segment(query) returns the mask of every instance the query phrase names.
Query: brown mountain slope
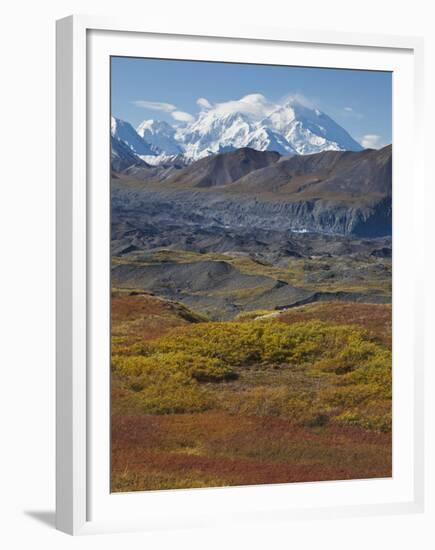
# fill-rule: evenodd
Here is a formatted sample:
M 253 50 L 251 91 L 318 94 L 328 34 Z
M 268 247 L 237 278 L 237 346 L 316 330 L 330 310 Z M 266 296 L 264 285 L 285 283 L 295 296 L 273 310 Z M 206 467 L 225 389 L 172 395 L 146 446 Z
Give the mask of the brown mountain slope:
M 188 166 L 173 176 L 165 183 L 165 187 L 194 188 L 210 188 L 230 184 L 248 174 L 274 164 L 280 159 L 280 155 L 276 152 L 264 151 L 258 151 L 248 148 L 242 148 L 235 151 L 215 155 L 206 157 Z
M 388 146 L 380 150 L 369 149 L 359 152 L 340 152 L 330 151 L 306 156 L 280 157 L 277 153 L 261 152 L 246 148 L 205 158 L 168 176 L 165 180 L 155 178 L 145 181 L 123 177 L 112 181 L 112 204 L 115 209 L 148 212 L 154 220 L 166 223 L 169 216 L 173 221 L 182 219 L 184 223 L 191 223 L 249 230 L 303 231 L 371 237 L 391 235 L 392 147 Z
M 286 197 L 294 200 L 317 199 L 346 199 L 351 200 L 357 198 L 364 200 L 377 199 L 391 195 L 392 167 L 392 150 L 390 145 L 380 150 L 365 150 L 361 152 L 342 151 L 338 152 L 330 151 L 317 154 L 284 158 L 270 166 L 255 171 L 241 178 L 228 189 L 228 192 L 259 196 L 273 194 L 275 198 Z

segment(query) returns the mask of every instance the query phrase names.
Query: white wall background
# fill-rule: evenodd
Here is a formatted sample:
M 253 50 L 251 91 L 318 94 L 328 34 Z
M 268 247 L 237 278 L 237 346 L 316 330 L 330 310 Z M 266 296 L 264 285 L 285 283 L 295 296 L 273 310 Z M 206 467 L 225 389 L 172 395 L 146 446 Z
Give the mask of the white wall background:
M 73 548 L 88 549 L 99 543 L 109 549 L 127 545 L 157 549 L 271 548 L 373 549 L 383 548 L 424 550 L 435 547 L 434 474 L 429 470 L 427 482 L 430 491 L 425 515 L 289 523 L 166 533 L 113 535 L 73 539 L 54 530 L 54 303 L 54 59 L 55 19 L 74 13 L 113 15 L 126 13 L 148 20 L 169 18 L 181 24 L 191 21 L 225 25 L 229 20 L 246 24 L 425 36 L 426 42 L 426 149 L 429 174 L 434 145 L 435 52 L 434 17 L 430 1 L 395 2 L 384 0 L 366 0 L 362 2 L 311 0 L 306 2 L 250 0 L 223 0 L 215 1 L 173 0 L 147 2 L 143 0 L 76 0 L 38 1 L 14 0 L 2 6 L 0 39 L 1 49 L 0 121 L 3 126 L 1 134 L 0 209 L 0 292 L 1 336 L 0 359 L 0 544 L 3 548 Z M 427 414 L 435 419 L 435 402 L 430 394 L 434 390 L 432 335 L 435 326 L 432 314 L 427 313 Z M 433 254 L 434 227 L 432 210 L 435 194 L 431 184 L 426 198 L 428 222 L 426 238 L 428 255 Z M 427 463 L 435 464 L 433 419 L 431 421 L 431 435 L 428 439 Z M 427 288 L 428 313 L 435 310 L 434 295 Z M 430 257 L 427 266 L 428 280 L 434 280 L 434 262 Z

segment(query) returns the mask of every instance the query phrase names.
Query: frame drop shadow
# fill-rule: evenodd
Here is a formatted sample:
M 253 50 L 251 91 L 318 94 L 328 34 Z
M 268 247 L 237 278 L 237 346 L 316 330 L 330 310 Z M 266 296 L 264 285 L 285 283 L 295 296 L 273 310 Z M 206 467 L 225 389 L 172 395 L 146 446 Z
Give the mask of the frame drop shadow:
M 56 521 L 56 516 L 55 511 L 49 510 L 25 510 L 24 514 L 45 525 L 55 529 Z

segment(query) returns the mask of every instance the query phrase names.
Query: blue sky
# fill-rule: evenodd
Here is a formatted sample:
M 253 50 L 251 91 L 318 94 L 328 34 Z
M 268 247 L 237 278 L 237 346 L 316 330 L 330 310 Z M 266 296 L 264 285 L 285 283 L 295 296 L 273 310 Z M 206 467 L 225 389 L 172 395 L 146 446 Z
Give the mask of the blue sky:
M 196 117 L 200 110 L 209 106 L 237 100 L 249 94 L 262 94 L 270 104 L 281 103 L 289 96 L 296 96 L 323 111 L 341 125 L 358 141 L 364 145 L 376 147 L 391 143 L 392 123 L 392 73 L 386 72 L 261 65 L 257 65 L 112 57 L 112 114 L 131 123 L 135 127 L 145 119 L 153 118 L 175 124 Z

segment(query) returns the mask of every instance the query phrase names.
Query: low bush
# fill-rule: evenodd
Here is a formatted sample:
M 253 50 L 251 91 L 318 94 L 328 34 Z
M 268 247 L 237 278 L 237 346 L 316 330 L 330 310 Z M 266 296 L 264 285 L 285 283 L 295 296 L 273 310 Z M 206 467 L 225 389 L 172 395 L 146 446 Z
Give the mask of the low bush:
M 339 369 L 349 370 L 376 355 L 381 347 L 371 340 L 365 331 L 355 326 L 339 325 L 331 325 L 325 322 L 313 321 L 288 325 L 271 320 L 266 320 L 261 322 L 255 321 L 240 322 L 202 323 L 174 329 L 162 338 L 151 342 L 144 346 L 138 345 L 135 352 L 146 356 L 156 353 L 181 352 L 194 356 L 216 358 L 231 366 L 241 366 L 259 362 L 273 363 L 290 362 L 296 365 L 323 360 L 334 361 Z
M 137 355 L 127 356 L 115 356 L 112 361 L 112 367 L 114 371 L 127 376 L 150 378 L 157 380 L 164 379 L 168 377 L 176 378 L 181 382 L 189 382 L 193 379 L 202 382 L 202 381 L 217 382 L 229 379 L 234 379 L 236 376 L 232 369 L 219 359 L 190 354 L 183 352 L 175 351 L 173 352 L 159 352 L 151 354 L 148 356 Z
M 112 370 L 135 395 L 135 399 L 143 411 L 159 414 L 174 412 L 193 412 L 216 407 L 235 413 L 264 416 L 282 416 L 303 424 L 320 427 L 330 421 L 347 423 L 387 432 L 391 425 L 391 352 L 380 343 L 373 340 L 366 331 L 355 325 L 334 325 L 318 321 L 301 322 L 289 325 L 272 320 L 190 324 L 172 329 L 160 338 L 131 346 L 127 353 L 113 356 Z M 256 385 L 245 375 L 238 391 L 219 389 L 215 384 L 234 380 L 245 371 L 259 364 L 263 370 L 271 367 L 274 383 Z M 305 391 L 290 382 L 280 370 L 283 365 L 288 372 L 298 373 L 307 381 Z

